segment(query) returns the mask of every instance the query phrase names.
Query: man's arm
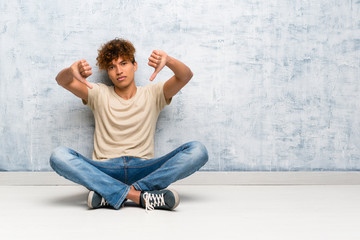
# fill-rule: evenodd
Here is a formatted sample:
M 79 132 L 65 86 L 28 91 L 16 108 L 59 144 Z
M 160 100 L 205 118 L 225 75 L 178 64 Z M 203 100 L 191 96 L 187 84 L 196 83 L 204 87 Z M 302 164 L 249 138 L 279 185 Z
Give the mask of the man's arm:
M 171 99 L 175 95 L 189 82 L 193 75 L 192 71 L 185 64 L 178 60 L 174 58 L 167 55 L 164 51 L 158 50 L 154 50 L 151 55 L 149 59 L 149 66 L 156 68 L 150 79 L 152 81 L 156 76 L 163 68 L 165 66 L 169 67 L 173 72 L 174 76 L 169 79 L 164 85 L 164 96 L 167 101 Z
M 78 97 L 86 101 L 88 100 L 88 89 L 86 88 L 92 88 L 92 85 L 85 79 L 88 77 L 92 74 L 91 68 L 87 62 L 86 60 L 79 60 L 71 65 L 71 66 L 60 71 L 56 78 L 57 83 L 61 86 L 68 90 Z

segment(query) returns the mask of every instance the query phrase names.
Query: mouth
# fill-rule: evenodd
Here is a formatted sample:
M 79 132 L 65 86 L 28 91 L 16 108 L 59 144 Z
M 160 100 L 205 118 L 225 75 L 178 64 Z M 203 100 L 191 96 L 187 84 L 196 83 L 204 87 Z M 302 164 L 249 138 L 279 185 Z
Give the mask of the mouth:
M 124 81 L 126 78 L 126 76 L 121 76 L 123 77 L 119 77 L 118 76 L 117 81 Z

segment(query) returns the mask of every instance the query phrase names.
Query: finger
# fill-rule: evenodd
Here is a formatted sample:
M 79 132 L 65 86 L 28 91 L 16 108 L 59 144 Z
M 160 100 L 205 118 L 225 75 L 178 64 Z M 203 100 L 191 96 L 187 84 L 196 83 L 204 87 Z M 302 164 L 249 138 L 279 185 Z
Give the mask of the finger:
M 80 60 L 78 63 L 78 67 L 79 69 L 87 64 L 87 61 L 85 60 Z
M 80 60 L 78 63 L 77 68 L 78 66 L 78 71 L 80 72 L 84 72 L 89 66 L 85 60 Z
M 92 71 L 87 71 L 83 73 L 81 73 L 81 76 L 86 79 L 87 78 L 92 75 Z
M 158 72 L 156 71 L 151 75 L 150 80 L 151 81 L 153 81 L 157 75 Z
M 160 50 L 154 50 L 153 53 L 155 53 L 157 55 L 161 55 Z
M 78 67 L 80 68 L 78 69 L 83 68 L 90 67 L 89 63 L 85 62 L 79 62 Z
M 74 77 L 75 78 L 79 81 L 82 82 L 83 81 L 83 77 L 78 69 L 74 70 L 76 69 L 72 69 L 72 73 Z
M 87 81 L 85 79 L 85 82 L 84 82 L 88 88 L 92 89 L 93 88 L 91 84 Z
M 89 66 L 89 63 L 88 62 L 84 60 L 85 61 L 80 61 L 79 64 L 79 66 Z
M 82 83 L 84 83 L 87 87 L 91 89 L 93 88 L 91 84 L 88 82 L 87 82 L 86 78 L 83 77 L 80 73 L 81 72 L 75 71 L 72 70 L 74 78 L 81 82 Z
M 83 76 L 89 76 L 93 73 L 92 72 L 91 70 L 86 70 L 88 71 L 82 71 L 79 73 Z
M 151 54 L 151 58 L 152 57 L 156 59 L 161 59 L 161 56 L 154 52 Z
M 82 77 L 86 78 L 90 76 L 93 73 L 91 72 L 92 68 L 87 64 L 82 64 L 82 65 L 79 69 L 79 71 Z
M 82 74 L 87 72 L 91 72 L 92 68 L 89 66 L 85 67 L 84 67 L 80 69 L 80 73 Z
M 92 89 L 93 88 L 91 84 L 84 78 L 80 78 L 82 79 L 78 79 L 79 81 L 85 84 L 88 88 Z
M 159 65 L 158 64 L 151 62 L 149 62 L 148 65 L 155 68 Z
M 156 59 L 161 60 L 162 58 L 162 54 L 161 56 L 160 51 L 156 50 L 154 50 L 151 55 L 151 57 L 155 58 Z
M 151 56 L 151 58 L 150 56 L 148 60 L 151 62 L 158 64 L 161 62 L 161 59 L 158 59 Z

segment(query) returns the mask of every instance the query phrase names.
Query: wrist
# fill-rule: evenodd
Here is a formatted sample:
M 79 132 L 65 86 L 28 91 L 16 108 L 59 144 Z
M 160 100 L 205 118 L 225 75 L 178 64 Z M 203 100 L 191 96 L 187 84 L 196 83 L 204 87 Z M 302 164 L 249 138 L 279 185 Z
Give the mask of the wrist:
M 172 56 L 167 55 L 166 58 L 166 64 L 165 65 L 170 68 L 171 68 L 172 65 L 173 67 L 174 58 L 170 57 Z

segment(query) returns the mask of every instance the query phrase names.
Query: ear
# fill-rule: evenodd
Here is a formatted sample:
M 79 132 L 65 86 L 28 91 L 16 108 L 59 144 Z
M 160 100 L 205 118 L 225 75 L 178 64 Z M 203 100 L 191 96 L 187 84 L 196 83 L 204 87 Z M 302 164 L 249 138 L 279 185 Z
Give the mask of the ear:
M 137 71 L 137 62 L 135 61 L 133 65 L 134 65 L 134 72 Z

